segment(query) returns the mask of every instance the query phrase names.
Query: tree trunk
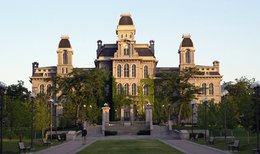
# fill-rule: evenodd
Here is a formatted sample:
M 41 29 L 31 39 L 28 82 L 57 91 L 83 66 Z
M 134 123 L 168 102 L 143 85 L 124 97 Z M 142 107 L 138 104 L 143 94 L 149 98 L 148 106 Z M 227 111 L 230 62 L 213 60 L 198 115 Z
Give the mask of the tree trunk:
M 247 130 L 248 143 L 249 146 L 250 143 L 250 132 Z
M 177 120 L 178 123 L 177 124 L 179 125 L 181 121 L 181 116 L 183 105 L 181 102 L 178 114 L 178 122 Z
M 76 107 L 76 111 L 75 124 L 76 127 L 77 123 L 79 117 L 79 113 L 80 105 L 77 105 Z

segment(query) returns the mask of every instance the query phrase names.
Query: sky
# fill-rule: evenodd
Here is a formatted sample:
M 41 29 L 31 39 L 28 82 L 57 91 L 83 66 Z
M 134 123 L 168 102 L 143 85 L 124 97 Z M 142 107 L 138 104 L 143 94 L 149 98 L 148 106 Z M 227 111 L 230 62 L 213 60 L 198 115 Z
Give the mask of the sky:
M 105 43 L 115 43 L 117 39 L 116 34 L 116 29 L 121 13 L 130 13 L 136 28 L 136 33 L 135 38 L 138 43 L 149 43 L 149 40 L 155 40 L 155 55 L 158 61 L 157 67 L 177 67 L 179 64 L 179 59 L 178 50 L 183 34 L 190 34 L 195 48 L 195 63 L 198 65 L 211 65 L 214 60 L 220 61 L 220 72 L 223 76 L 223 82 L 233 81 L 237 78 L 244 76 L 250 79 L 253 78 L 260 80 L 260 11 L 260 0 L 254 0 L 159 0 L 100 0 L 96 1 L 84 0 L 46 0 L 42 1 L 38 0 L 9 0 L 0 2 L 0 80 L 8 85 L 12 84 L 16 84 L 19 79 L 25 81 L 25 86 L 31 90 L 31 85 L 29 81 L 32 71 L 32 62 L 37 61 L 41 67 L 46 66 L 55 66 L 57 63 L 57 50 L 61 35 L 69 35 L 71 44 L 74 51 L 73 60 L 74 67 L 94 67 L 94 61 L 96 57 L 97 40 L 101 40 Z

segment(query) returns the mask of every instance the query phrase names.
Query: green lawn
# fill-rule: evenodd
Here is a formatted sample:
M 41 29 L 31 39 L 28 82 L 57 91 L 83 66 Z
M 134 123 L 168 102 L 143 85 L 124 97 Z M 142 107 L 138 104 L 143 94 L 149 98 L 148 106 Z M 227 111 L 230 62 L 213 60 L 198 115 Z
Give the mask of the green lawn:
M 182 153 L 173 148 L 157 140 L 106 140 L 104 141 L 98 141 L 92 144 L 77 154 L 125 154 L 180 154 Z
M 19 140 L 17 139 L 8 140 L 10 139 L 4 139 L 3 142 L 3 153 L 13 154 L 17 154 L 19 152 L 18 145 Z M 40 140 L 42 139 L 35 139 L 34 142 L 34 148 L 30 151 L 32 152 L 41 150 L 47 148 L 51 147 L 49 146 L 43 145 L 42 141 Z M 26 139 L 24 140 L 25 146 L 30 146 L 30 141 L 29 139 Z M 53 146 L 63 143 L 61 142 L 53 141 L 51 146 Z
M 243 129 L 239 128 L 238 128 L 234 130 L 235 139 L 241 140 L 240 141 L 240 151 L 235 153 L 240 154 L 246 154 L 251 153 L 252 148 L 253 149 L 256 149 L 256 134 L 251 134 L 250 137 L 250 142 L 248 145 L 248 139 L 246 135 L 246 133 Z M 218 138 L 214 140 L 214 145 L 210 145 L 208 144 L 206 145 L 211 146 L 218 149 L 225 150 L 225 151 L 228 150 L 228 146 L 225 143 L 225 142 L 224 138 Z M 194 142 L 201 144 L 205 144 L 204 138 L 202 138 L 197 141 Z M 227 138 L 227 143 L 233 142 L 231 141 L 233 140 L 229 138 L 228 140 Z

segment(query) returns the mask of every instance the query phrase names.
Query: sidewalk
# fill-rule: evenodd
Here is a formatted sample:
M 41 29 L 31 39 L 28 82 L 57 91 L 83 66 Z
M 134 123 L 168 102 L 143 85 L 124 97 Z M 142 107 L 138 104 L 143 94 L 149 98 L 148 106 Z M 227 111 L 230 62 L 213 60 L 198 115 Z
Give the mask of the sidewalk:
M 84 145 L 82 145 L 82 141 L 80 136 L 79 136 L 73 141 L 69 141 L 57 146 L 53 147 L 37 152 L 36 154 L 74 154 L 80 151 L 91 144 L 98 140 L 132 140 L 147 139 L 147 140 L 151 139 L 155 140 L 157 139 L 164 143 L 169 145 L 174 148 L 184 153 L 191 154 L 229 154 L 229 152 L 224 151 L 203 145 L 202 145 L 185 140 L 171 140 L 167 138 L 160 137 L 156 138 L 152 136 L 130 136 L 127 135 L 123 136 L 110 136 L 104 137 L 106 136 L 98 137 L 88 137 L 87 139 L 87 143 Z

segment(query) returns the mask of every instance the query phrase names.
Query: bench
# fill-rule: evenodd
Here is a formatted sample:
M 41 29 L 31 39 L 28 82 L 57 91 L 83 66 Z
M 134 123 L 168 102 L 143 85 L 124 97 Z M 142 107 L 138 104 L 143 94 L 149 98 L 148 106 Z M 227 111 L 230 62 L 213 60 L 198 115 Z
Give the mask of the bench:
M 42 138 L 43 145 L 47 145 L 47 146 L 51 144 L 52 143 L 46 140 L 47 139 Z
M 26 152 L 24 153 L 29 152 L 30 152 L 31 147 L 29 146 L 25 146 L 24 142 L 20 142 L 18 143 L 19 153 Z
M 208 141 L 206 141 L 210 144 L 214 144 L 214 137 L 210 137 Z
M 232 150 L 232 151 L 236 149 L 238 151 L 239 151 L 239 147 L 240 141 L 238 140 L 234 140 L 234 142 L 228 145 L 228 150 Z

